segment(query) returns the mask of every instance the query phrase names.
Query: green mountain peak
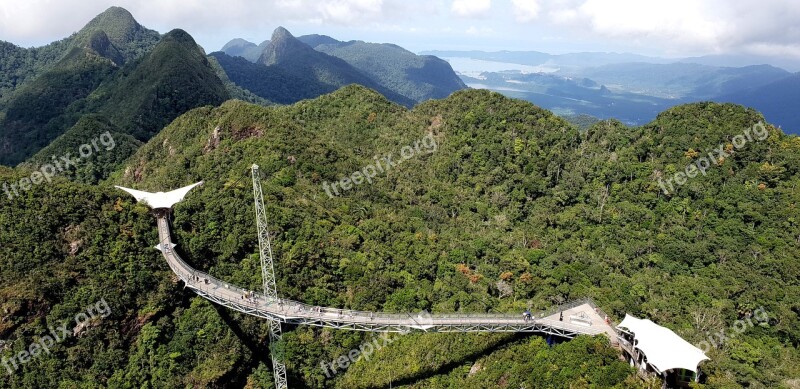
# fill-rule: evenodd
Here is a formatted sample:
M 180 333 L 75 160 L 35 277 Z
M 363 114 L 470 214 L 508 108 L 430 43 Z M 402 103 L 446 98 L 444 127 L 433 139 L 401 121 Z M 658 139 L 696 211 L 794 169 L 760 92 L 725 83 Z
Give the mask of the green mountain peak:
M 107 20 L 115 20 L 119 21 L 124 20 L 130 21 L 136 23 L 136 21 L 132 14 L 126 9 L 122 7 L 116 6 L 112 6 L 107 9 L 101 13 L 96 16 L 90 23 L 90 24 L 96 21 Z
M 162 42 L 172 41 L 180 44 L 184 44 L 196 46 L 198 45 L 191 35 L 184 30 L 180 29 L 174 29 L 169 32 L 162 37 Z
M 306 56 L 313 57 L 315 53 L 313 49 L 309 46 L 300 41 L 292 35 L 289 31 L 282 27 L 278 27 L 273 33 L 269 43 L 265 48 L 258 62 L 268 65 L 280 63 L 291 57 L 300 56 Z
M 258 47 L 255 43 L 254 43 L 241 38 L 234 38 L 223 46 L 220 51 L 226 52 L 228 50 L 232 48 Z
M 110 42 L 119 52 L 125 63 L 129 60 L 140 56 L 155 45 L 161 37 L 157 32 L 146 28 L 139 24 L 130 12 L 120 7 L 111 7 L 94 18 L 74 36 L 74 44 L 80 46 L 91 46 L 97 31 L 103 31 Z
M 294 36 L 285 28 L 281 26 L 279 26 L 279 27 L 275 29 L 272 36 L 272 40 L 287 38 L 294 38 Z
M 180 29 L 175 29 L 166 34 L 156 46 L 138 62 L 123 71 L 121 77 L 105 85 L 93 94 L 92 100 L 105 102 L 101 112 L 119 121 L 126 132 L 141 140 L 146 140 L 181 113 L 198 106 L 219 104 L 229 97 L 202 50 L 190 34 Z
M 111 7 L 91 20 L 81 31 L 87 31 L 102 30 L 107 34 L 112 42 L 117 43 L 125 43 L 129 38 L 131 33 L 143 28 L 135 19 L 131 13 L 125 9 L 120 7 Z

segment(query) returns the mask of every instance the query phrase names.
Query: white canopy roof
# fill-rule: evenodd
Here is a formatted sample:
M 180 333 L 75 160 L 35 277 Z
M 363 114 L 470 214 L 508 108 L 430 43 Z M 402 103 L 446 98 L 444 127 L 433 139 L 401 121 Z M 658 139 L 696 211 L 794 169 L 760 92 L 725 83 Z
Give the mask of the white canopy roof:
M 176 203 L 181 201 L 190 190 L 203 183 L 202 181 L 179 189 L 168 192 L 162 192 L 152 193 L 126 188 L 119 186 L 114 186 L 117 188 L 127 192 L 137 199 L 137 201 L 142 202 L 146 204 L 153 209 L 166 208 L 171 208 Z
M 709 359 L 700 349 L 694 346 L 667 328 L 658 325 L 647 319 L 640 319 L 626 314 L 625 318 L 617 327 L 623 327 L 633 333 L 635 338 L 639 342 L 634 346 L 640 350 L 647 356 L 647 362 L 662 372 L 671 369 L 684 369 L 696 372 L 697 366 L 701 361 Z

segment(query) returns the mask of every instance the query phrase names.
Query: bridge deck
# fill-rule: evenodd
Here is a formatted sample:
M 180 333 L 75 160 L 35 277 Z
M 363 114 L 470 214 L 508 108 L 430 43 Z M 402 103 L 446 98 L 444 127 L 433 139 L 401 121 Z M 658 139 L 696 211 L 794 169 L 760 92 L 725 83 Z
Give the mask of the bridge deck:
M 160 243 L 156 248 L 160 250 L 174 273 L 190 288 L 199 295 L 211 301 L 241 312 L 263 318 L 278 320 L 282 322 L 366 331 L 408 332 L 415 330 L 435 332 L 535 332 L 571 338 L 581 334 L 593 335 L 606 334 L 612 341 L 616 338 L 613 328 L 608 324 L 590 301 L 580 301 L 533 314 L 533 320 L 525 321 L 521 314 L 466 314 L 386 313 L 348 310 L 309 305 L 286 299 L 271 300 L 261 293 L 249 291 L 192 268 L 175 252 L 169 229 L 169 223 L 165 214 L 158 214 Z M 585 319 L 575 319 L 580 312 L 585 314 Z M 559 315 L 563 311 L 563 322 Z

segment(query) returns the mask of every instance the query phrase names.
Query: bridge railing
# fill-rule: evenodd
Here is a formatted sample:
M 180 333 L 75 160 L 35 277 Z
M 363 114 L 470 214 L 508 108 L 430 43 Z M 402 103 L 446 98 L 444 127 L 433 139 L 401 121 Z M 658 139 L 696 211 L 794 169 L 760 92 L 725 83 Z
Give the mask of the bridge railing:
M 548 317 L 556 314 L 562 311 L 565 311 L 587 303 L 593 304 L 590 298 L 582 298 L 564 304 L 552 307 L 535 313 L 533 317 L 541 318 Z
M 591 298 L 589 298 L 590 304 L 599 315 L 604 318 L 607 318 L 608 322 L 608 324 L 612 326 L 612 328 L 616 328 L 616 325 L 612 317 L 605 312 L 598 306 L 597 306 Z
M 416 320 L 413 315 L 406 313 L 386 313 L 343 309 L 315 306 L 292 300 L 284 299 L 279 299 L 278 303 L 279 309 L 271 309 L 281 313 L 306 317 L 335 318 L 345 318 L 349 321 L 358 321 L 366 323 L 379 321 L 404 322 L 421 325 L 430 324 L 425 321 Z M 222 287 L 242 295 L 251 292 L 229 284 L 207 273 L 196 270 L 185 262 L 171 247 L 171 236 L 166 225 L 162 232 L 165 236 L 162 248 L 174 261 L 178 262 L 178 266 L 168 261 L 169 265 L 173 271 L 195 287 L 210 295 L 220 299 L 228 299 L 214 291 Z M 465 314 L 454 313 L 450 314 L 436 314 L 425 317 L 435 319 L 462 319 L 472 321 L 483 319 L 518 319 L 518 315 L 506 314 Z M 267 301 L 263 293 L 253 292 L 257 297 L 256 301 Z M 246 298 L 243 305 L 250 306 Z M 204 281 L 208 279 L 208 285 Z
M 490 323 L 494 321 L 522 321 L 522 314 L 504 313 L 443 313 L 419 315 L 408 313 L 389 313 L 353 310 L 316 306 L 286 299 L 271 301 L 262 293 L 247 290 L 221 280 L 209 274 L 195 269 L 184 261 L 173 249 L 169 227 L 165 225 L 160 227 L 162 231 L 162 249 L 167 257 L 176 262 L 167 261 L 172 271 L 190 286 L 218 299 L 242 306 L 291 317 L 316 318 L 323 320 L 338 319 L 352 323 L 413 325 L 422 326 L 438 324 L 452 324 L 460 322 L 470 324 Z M 588 303 L 592 306 L 597 307 L 590 298 L 585 298 L 532 314 L 534 319 L 540 319 L 577 306 Z M 548 324 L 581 333 L 592 333 L 594 329 L 561 322 L 555 322 Z M 230 295 L 251 295 L 256 297 L 252 300 L 245 298 L 238 301 Z M 228 290 L 228 294 L 218 293 L 219 289 Z
M 184 280 L 188 284 L 210 294 L 214 293 L 216 298 L 227 299 L 223 295 L 212 292 L 220 287 L 237 293 L 243 295 L 249 291 L 221 280 L 207 273 L 197 270 L 184 261 L 171 247 L 172 243 L 169 231 L 168 226 L 158 226 L 163 229 L 162 233 L 164 236 L 160 244 L 167 258 L 173 258 L 178 264 L 178 266 L 168 260 L 168 264 L 174 273 Z M 265 298 L 262 293 L 262 302 Z
M 294 316 L 328 318 L 346 318 L 350 321 L 372 322 L 376 321 L 387 320 L 394 322 L 410 321 L 407 314 L 378 313 L 374 312 L 340 309 L 314 306 L 287 299 L 278 299 L 278 301 L 269 301 L 263 293 L 246 290 L 221 280 L 207 273 L 196 270 L 189 265 L 175 252 L 169 246 L 171 239 L 167 239 L 166 245 L 162 245 L 162 250 L 167 250 L 166 254 L 174 260 L 178 265 L 168 261 L 169 266 L 176 274 L 193 287 L 200 290 L 209 295 L 222 300 L 228 300 L 234 303 L 255 308 L 265 308 L 272 306 L 268 311 Z M 256 298 L 254 303 L 247 299 L 240 301 L 232 300 L 227 296 L 217 292 L 221 287 L 237 295 L 246 295 L 251 292 Z
M 536 319 L 540 323 L 552 327 L 558 328 L 571 331 L 576 333 L 592 335 L 596 335 L 604 332 L 603 329 L 596 327 L 578 325 L 563 321 L 548 319 Z
M 595 312 L 603 319 L 608 318 L 613 327 L 613 322 L 611 316 L 607 315 L 601 308 L 600 309 L 591 297 L 585 297 L 579 299 L 538 312 L 534 316 L 539 318 L 546 317 L 553 315 L 557 313 L 571 309 L 584 304 L 587 304 L 592 307 Z
M 517 314 L 507 313 L 436 313 L 429 316 L 434 319 L 472 319 L 476 318 L 493 319 L 510 319 L 519 320 L 523 319 L 522 313 Z
M 385 313 L 342 309 L 314 306 L 287 299 L 281 299 L 269 302 L 262 293 L 254 293 L 256 297 L 255 302 L 249 299 L 237 300 L 216 292 L 220 289 L 228 290 L 235 295 L 245 295 L 248 291 L 224 282 L 206 273 L 199 271 L 190 271 L 191 267 L 182 260 L 174 251 L 171 256 L 179 265 L 175 266 L 170 263 L 176 273 L 184 275 L 183 279 L 187 280 L 191 287 L 195 288 L 212 297 L 238 305 L 291 317 L 317 318 L 323 320 L 332 320 L 337 319 L 351 323 L 411 325 L 423 326 L 427 325 L 469 323 L 477 324 L 484 323 L 488 324 L 498 321 L 517 321 L 521 319 L 518 315 L 512 314 L 488 313 L 453 313 L 435 314 L 417 317 L 408 313 Z M 545 324 L 580 333 L 600 333 L 600 330 L 563 322 L 553 322 Z M 210 280 L 208 284 L 204 283 L 206 279 Z M 582 304 L 575 303 L 571 305 L 577 306 Z
M 364 322 L 368 322 L 385 320 L 389 320 L 399 322 L 408 320 L 408 316 L 405 314 L 386 313 L 343 309 L 315 306 L 287 299 L 279 299 L 285 304 L 290 307 L 294 312 L 310 313 L 317 317 L 332 318 L 345 318 L 349 321 L 358 320 Z

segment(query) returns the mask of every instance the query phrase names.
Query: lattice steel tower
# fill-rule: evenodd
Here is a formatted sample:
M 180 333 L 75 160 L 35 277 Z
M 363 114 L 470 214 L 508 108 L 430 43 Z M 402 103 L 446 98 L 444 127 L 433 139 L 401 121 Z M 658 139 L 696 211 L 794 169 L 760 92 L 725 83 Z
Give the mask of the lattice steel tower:
M 252 167 L 252 173 L 254 197 L 259 244 L 259 249 L 262 271 L 263 289 L 269 304 L 273 304 L 278 303 L 278 299 L 273 261 L 273 257 L 264 202 L 258 165 L 254 164 Z M 269 328 L 270 348 L 275 380 L 276 389 L 288 389 L 285 365 L 282 360 L 282 356 L 277 354 L 275 347 L 280 344 L 282 334 L 281 330 L 280 321 L 273 319 L 268 320 Z

